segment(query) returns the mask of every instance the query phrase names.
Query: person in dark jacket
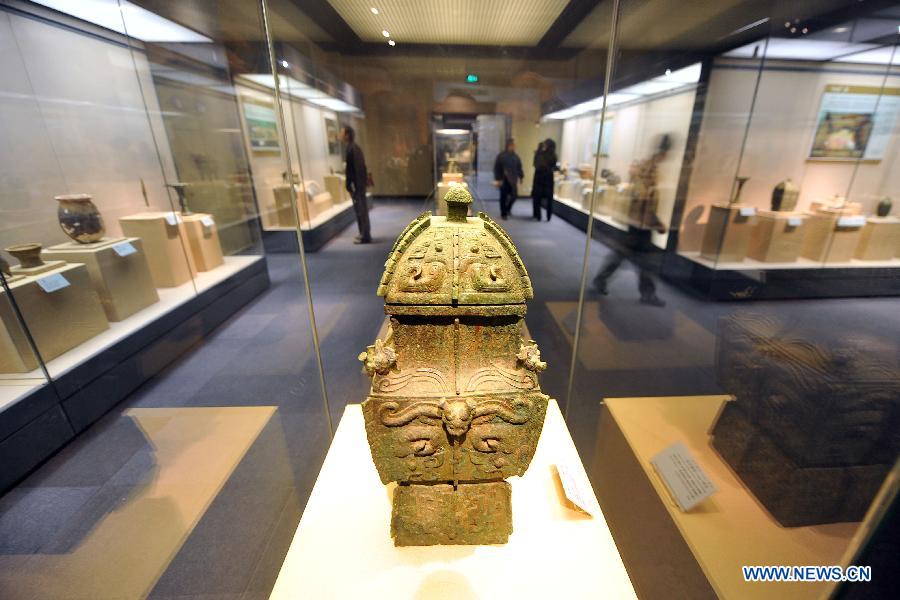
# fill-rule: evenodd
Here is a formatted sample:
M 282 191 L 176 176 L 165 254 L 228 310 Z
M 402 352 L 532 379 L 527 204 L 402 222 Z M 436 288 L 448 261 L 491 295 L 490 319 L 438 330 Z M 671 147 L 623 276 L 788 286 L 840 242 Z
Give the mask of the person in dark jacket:
M 532 188 L 533 216 L 536 221 L 541 221 L 541 205 L 546 200 L 547 222 L 552 216 L 554 179 L 554 172 L 558 170 L 557 162 L 556 143 L 549 138 L 541 142 L 535 154 L 533 165 L 535 169 Z
M 345 186 L 351 196 L 359 230 L 359 235 L 355 237 L 354 244 L 367 243 L 372 242 L 366 194 L 366 189 L 368 178 L 368 174 L 363 151 L 355 142 L 355 130 L 349 126 L 344 126 L 341 131 L 341 139 L 346 147 L 345 159 L 346 163 L 345 176 Z
M 607 283 L 626 258 L 632 260 L 639 272 L 639 290 L 641 303 L 659 307 L 665 306 L 665 301 L 657 296 L 655 283 L 646 263 L 656 252 L 651 240 L 651 235 L 654 230 L 661 234 L 666 232 L 666 227 L 658 217 L 657 212 L 658 201 L 657 172 L 658 164 L 665 159 L 672 145 L 670 135 L 664 134 L 660 140 L 656 152 L 648 159 L 634 162 L 630 169 L 631 193 L 628 222 L 628 230 L 624 245 L 610 245 L 610 252 L 593 281 L 596 290 L 603 295 L 609 294 Z
M 518 184 L 524 177 L 521 160 L 515 152 L 515 144 L 513 139 L 509 138 L 506 143 L 506 149 L 496 157 L 494 168 L 494 183 L 500 187 L 500 209 L 502 218 L 506 219 L 510 213 L 512 205 L 517 198 Z

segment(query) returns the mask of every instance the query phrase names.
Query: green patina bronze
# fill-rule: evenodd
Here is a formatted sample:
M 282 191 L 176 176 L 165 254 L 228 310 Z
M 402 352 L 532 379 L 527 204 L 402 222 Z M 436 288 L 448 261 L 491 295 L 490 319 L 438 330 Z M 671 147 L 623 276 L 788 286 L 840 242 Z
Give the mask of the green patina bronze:
M 512 529 L 510 476 L 521 476 L 528 468 L 541 433 L 548 399 L 540 390 L 537 374 L 546 368 L 535 342 L 520 335 L 526 300 L 534 297 L 530 279 L 511 239 L 501 227 L 482 212 L 475 219 L 466 216 L 472 197 L 461 185 L 447 192 L 448 215 L 440 218 L 425 212 L 406 227 L 391 249 L 378 290 L 391 324 L 385 340 L 378 340 L 359 356 L 373 384 L 363 408 L 372 456 L 383 483 L 398 482 L 393 501 L 392 534 L 396 545 L 471 544 L 505 543 Z

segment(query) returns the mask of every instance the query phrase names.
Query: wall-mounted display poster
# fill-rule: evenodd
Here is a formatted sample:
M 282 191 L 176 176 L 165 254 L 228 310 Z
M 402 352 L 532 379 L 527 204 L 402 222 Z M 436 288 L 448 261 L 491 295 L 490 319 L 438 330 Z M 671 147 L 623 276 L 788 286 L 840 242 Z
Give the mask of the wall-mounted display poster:
M 244 115 L 251 147 L 253 153 L 280 154 L 280 148 L 276 115 L 272 104 L 252 98 L 244 96 L 242 100 Z
M 900 88 L 883 88 L 875 86 L 855 86 L 830 84 L 826 86 L 821 101 L 809 158 L 814 159 L 839 160 L 880 160 L 885 152 L 900 109 Z
M 339 129 L 337 121 L 334 119 L 329 117 L 325 117 L 325 129 L 329 155 L 340 155 L 341 146 L 339 136 Z

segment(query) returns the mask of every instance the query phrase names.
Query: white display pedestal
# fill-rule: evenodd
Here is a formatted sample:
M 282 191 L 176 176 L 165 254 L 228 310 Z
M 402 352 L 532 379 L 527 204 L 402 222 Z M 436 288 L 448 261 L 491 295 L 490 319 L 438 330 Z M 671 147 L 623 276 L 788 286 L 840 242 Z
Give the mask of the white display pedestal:
M 522 477 L 507 480 L 512 484 L 513 532 L 506 545 L 466 546 L 395 547 L 390 534 L 391 496 L 395 485 L 384 486 L 378 478 L 367 443 L 361 406 L 348 404 L 292 542 L 271 596 L 277 599 L 316 598 L 365 598 L 370 600 L 408 598 L 448 599 L 491 598 L 636 598 L 635 592 L 593 493 L 556 402 L 551 400 L 540 441 L 528 472 Z M 589 496 L 593 518 L 570 507 L 564 495 L 553 465 L 566 465 Z

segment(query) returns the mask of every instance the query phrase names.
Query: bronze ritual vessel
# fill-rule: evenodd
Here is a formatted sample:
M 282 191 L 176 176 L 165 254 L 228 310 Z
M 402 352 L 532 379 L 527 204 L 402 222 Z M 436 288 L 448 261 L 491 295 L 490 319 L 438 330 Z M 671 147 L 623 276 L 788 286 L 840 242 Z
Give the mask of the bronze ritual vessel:
M 483 212 L 472 218 L 465 216 L 473 199 L 466 188 L 455 185 L 447 194 L 448 215 L 444 217 L 424 213 L 409 224 L 392 247 L 377 293 L 385 298 L 385 311 L 391 319 L 387 339 L 377 341 L 359 356 L 372 380 L 371 392 L 363 405 L 368 441 L 382 483 L 395 482 L 391 531 L 396 546 L 448 544 L 504 544 L 512 531 L 511 487 L 505 478 L 523 475 L 533 457 L 542 428 L 549 398 L 541 393 L 537 374 L 546 368 L 536 344 L 521 335 L 526 300 L 534 297 L 530 279 L 509 235 Z

